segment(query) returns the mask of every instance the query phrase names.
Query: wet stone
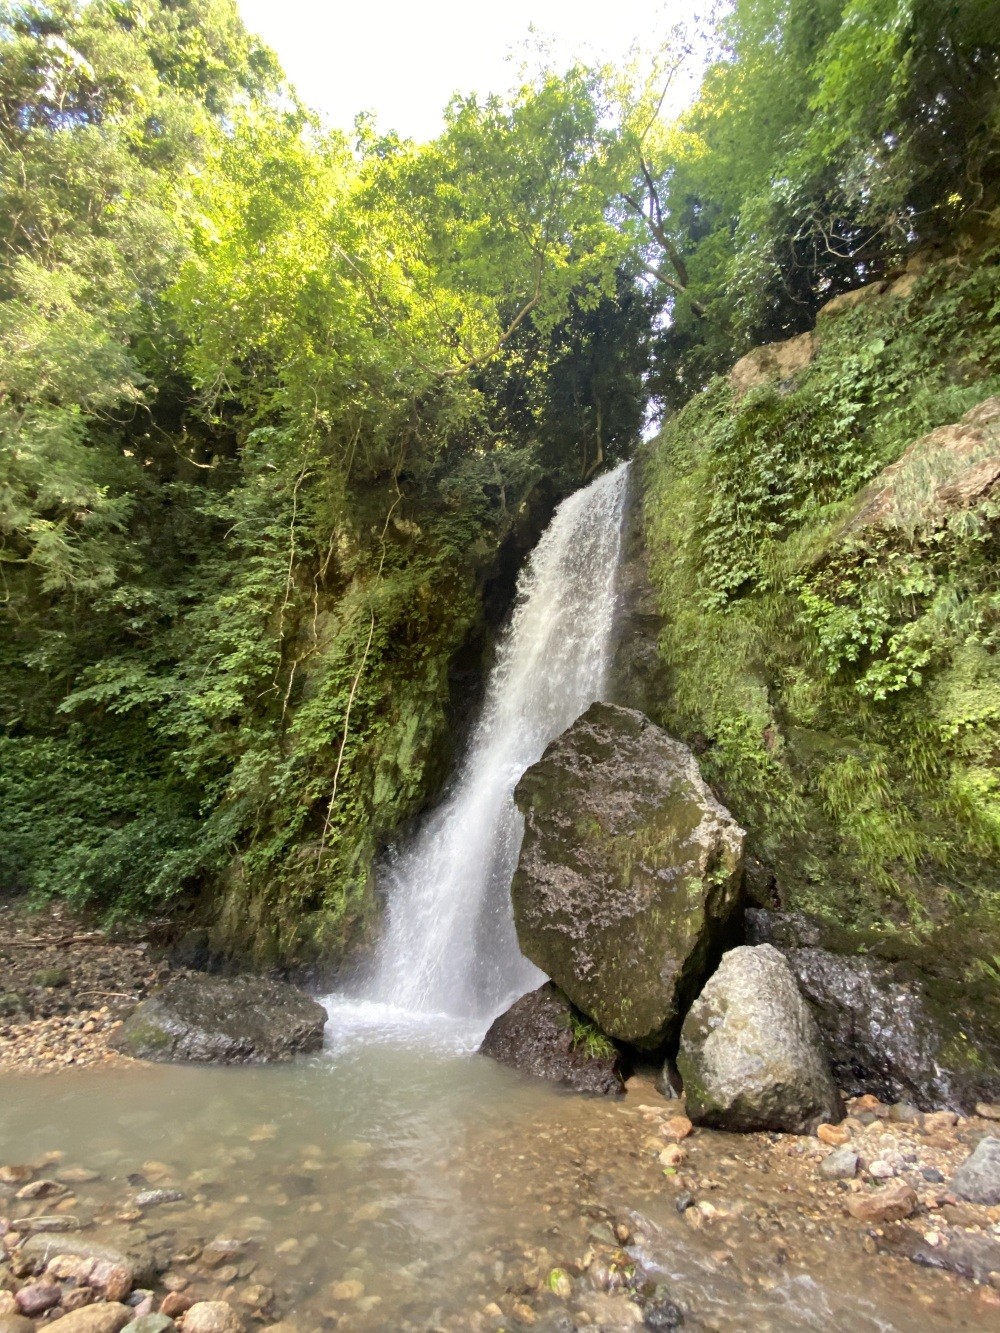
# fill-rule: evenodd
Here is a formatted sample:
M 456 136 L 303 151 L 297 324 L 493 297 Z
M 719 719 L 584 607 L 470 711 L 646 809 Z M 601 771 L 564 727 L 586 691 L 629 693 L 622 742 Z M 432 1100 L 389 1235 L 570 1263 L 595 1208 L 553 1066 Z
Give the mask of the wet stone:
M 159 1312 L 163 1315 L 175 1319 L 184 1314 L 194 1303 L 193 1299 L 185 1293 L 170 1290 L 160 1303 Z
M 900 1220 L 911 1215 L 917 1209 L 918 1201 L 915 1191 L 903 1181 L 896 1181 L 876 1190 L 857 1194 L 848 1200 L 847 1207 L 852 1217 L 866 1223 L 875 1224 Z
M 137 1207 L 144 1208 L 182 1201 L 185 1197 L 183 1191 L 177 1189 L 159 1188 L 142 1192 L 136 1196 L 134 1202 Z
M 161 1314 L 145 1314 L 133 1320 L 125 1326 L 124 1333 L 168 1333 L 176 1327 L 172 1319 Z
M 100 1303 L 91 1305 L 63 1316 L 59 1321 L 60 1333 L 119 1333 L 133 1319 L 133 1311 L 123 1305 L 115 1303 Z
M 243 1333 L 243 1323 L 237 1313 L 228 1303 L 220 1301 L 195 1302 L 184 1316 L 184 1333 Z
M 992 1205 L 1000 1204 L 1000 1139 L 989 1137 L 983 1139 L 955 1174 L 951 1187 L 954 1195 L 974 1203 Z
M 0 1333 L 34 1333 L 35 1326 L 30 1319 L 22 1315 L 8 1314 L 10 1315 L 0 1315 Z
M 61 1290 L 58 1285 L 45 1283 L 34 1283 L 21 1288 L 16 1294 L 17 1307 L 22 1315 L 34 1317 L 59 1304 L 61 1296 Z
M 830 1180 L 847 1179 L 853 1179 L 857 1173 L 859 1161 L 858 1153 L 847 1144 L 832 1151 L 821 1163 L 819 1169 L 821 1175 Z

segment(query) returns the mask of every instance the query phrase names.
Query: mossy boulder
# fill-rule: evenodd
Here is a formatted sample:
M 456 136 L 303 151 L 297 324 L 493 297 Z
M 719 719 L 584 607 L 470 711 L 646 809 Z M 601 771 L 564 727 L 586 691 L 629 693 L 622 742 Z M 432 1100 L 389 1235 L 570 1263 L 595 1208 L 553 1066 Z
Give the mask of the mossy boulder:
M 817 1025 L 784 957 L 770 945 L 742 946 L 728 952 L 684 1020 L 677 1063 L 684 1084 L 687 1112 L 695 1123 L 733 1131 L 808 1133 L 820 1122 L 837 1122 L 843 1117 L 840 1101 Z
M 559 1083 L 576 1091 L 608 1095 L 624 1092 L 619 1052 L 609 1040 L 580 1018 L 564 995 L 550 982 L 519 999 L 491 1025 L 480 1048 L 481 1053 L 530 1075 Z
M 706 787 L 690 748 L 668 736 L 637 711 L 597 702 L 551 745 L 519 782 L 514 798 L 525 817 L 525 836 L 511 892 L 520 947 L 605 1034 L 641 1048 L 655 1049 L 675 1034 L 684 1011 L 718 954 L 742 892 L 744 832 Z
M 266 978 L 245 976 L 230 978 L 193 975 L 175 977 L 135 1008 L 109 1043 L 119 1051 L 137 1058 L 160 1062 L 231 1063 L 264 1063 L 289 1061 L 297 1054 L 318 1051 L 322 1046 L 326 1013 L 321 1004 L 291 985 Z

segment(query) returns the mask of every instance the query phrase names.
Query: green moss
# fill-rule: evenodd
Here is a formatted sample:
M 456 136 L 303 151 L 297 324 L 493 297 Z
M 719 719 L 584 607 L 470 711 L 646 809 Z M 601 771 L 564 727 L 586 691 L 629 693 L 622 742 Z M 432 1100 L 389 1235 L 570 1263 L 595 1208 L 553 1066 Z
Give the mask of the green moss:
M 70 980 L 69 973 L 64 969 L 56 967 L 48 967 L 40 970 L 30 978 L 33 985 L 44 988 L 60 988 L 68 985 Z
M 928 946 L 945 923 L 965 922 L 976 938 L 997 938 L 1000 906 L 995 870 L 1000 851 L 1000 506 L 987 500 L 970 511 L 935 517 L 926 506 L 930 485 L 948 464 L 933 458 L 902 486 L 895 525 L 848 531 L 865 484 L 917 439 L 1000 390 L 1000 252 L 995 247 L 958 264 L 931 266 L 906 298 L 872 300 L 819 325 L 817 358 L 791 385 L 764 385 L 735 402 L 727 380 L 718 379 L 671 420 L 642 458 L 645 529 L 665 627 L 660 647 L 670 683 L 656 720 L 674 733 L 697 743 L 704 773 L 749 832 L 748 849 L 775 878 L 764 898 L 882 938 L 891 931 Z
M 139 1019 L 123 1028 L 122 1040 L 128 1052 L 141 1059 L 145 1052 L 166 1050 L 171 1044 L 172 1039 L 168 1032 L 159 1027 L 155 1023 Z

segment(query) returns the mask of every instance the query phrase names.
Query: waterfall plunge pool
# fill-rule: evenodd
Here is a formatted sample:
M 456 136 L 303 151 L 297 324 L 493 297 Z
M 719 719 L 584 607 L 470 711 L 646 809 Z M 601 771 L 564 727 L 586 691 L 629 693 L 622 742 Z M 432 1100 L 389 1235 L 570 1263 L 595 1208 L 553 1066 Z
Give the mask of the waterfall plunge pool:
M 95 1178 L 75 1184 L 68 1210 L 95 1240 L 138 1230 L 173 1257 L 166 1279 L 202 1299 L 270 1298 L 252 1328 L 283 1320 L 301 1333 L 521 1329 L 515 1309 L 533 1314 L 541 1331 L 627 1326 L 602 1320 L 628 1317 L 625 1297 L 600 1294 L 580 1271 L 592 1256 L 615 1253 L 614 1225 L 632 1232 L 620 1261 L 644 1263 L 686 1312 L 687 1329 L 889 1331 L 1000 1328 L 996 1314 L 953 1278 L 862 1251 L 858 1229 L 810 1198 L 806 1182 L 793 1194 L 795 1141 L 699 1132 L 689 1144 L 691 1192 L 714 1208 L 696 1229 L 676 1205 L 688 1182 L 665 1174 L 647 1145 L 664 1102 L 640 1075 L 624 1099 L 594 1099 L 566 1094 L 477 1057 L 443 1051 L 445 1039 L 414 1043 L 410 1032 L 397 1042 L 350 1041 L 337 1052 L 292 1067 L 220 1069 L 137 1065 L 45 1075 L 0 1077 L 0 1161 L 48 1162 L 46 1175 L 74 1168 Z M 199 1245 L 218 1237 L 239 1239 L 243 1248 L 227 1265 L 209 1270 L 198 1258 Z M 167 1187 L 184 1191 L 184 1199 L 143 1209 L 133 1204 L 138 1191 Z M 543 1290 L 552 1268 L 567 1270 L 573 1287 L 568 1300 Z M 52 1198 L 15 1207 L 53 1214 Z

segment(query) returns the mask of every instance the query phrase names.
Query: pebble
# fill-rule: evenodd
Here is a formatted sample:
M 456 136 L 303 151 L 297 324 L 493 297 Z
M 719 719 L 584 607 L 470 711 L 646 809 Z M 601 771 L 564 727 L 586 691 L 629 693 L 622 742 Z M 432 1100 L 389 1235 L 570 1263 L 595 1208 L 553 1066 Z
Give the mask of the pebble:
M 820 1164 L 820 1173 L 827 1179 L 835 1180 L 840 1179 L 853 1179 L 857 1173 L 859 1158 L 857 1153 L 848 1145 L 843 1145 L 829 1154 Z
M 122 1333 L 170 1333 L 176 1327 L 173 1320 L 161 1314 L 148 1313 L 132 1320 L 125 1328 Z
M 34 1172 L 34 1168 L 28 1165 L 8 1165 L 0 1165 L 0 1183 L 7 1184 L 18 1184 L 30 1180 Z
M 275 1294 L 272 1288 L 259 1283 L 248 1286 L 239 1296 L 240 1303 L 256 1310 L 264 1310 L 273 1303 Z
M 909 1103 L 901 1102 L 891 1106 L 889 1117 L 895 1123 L 918 1123 L 920 1118 L 919 1108 Z
M 189 1309 L 194 1302 L 190 1296 L 184 1293 L 170 1290 L 160 1303 L 159 1312 L 175 1320 Z
M 15 1295 L 17 1307 L 21 1314 L 27 1316 L 37 1316 L 59 1304 L 62 1292 L 58 1285 L 41 1282 L 24 1286 Z
M 850 1130 L 843 1124 L 835 1125 L 827 1123 L 820 1123 L 816 1130 L 816 1135 L 822 1143 L 832 1146 L 841 1146 L 847 1143 L 850 1137 Z
M 571 1297 L 573 1289 L 572 1280 L 564 1270 L 559 1268 L 553 1268 L 548 1275 L 546 1282 L 547 1289 L 560 1299 L 567 1300 Z
M 887 1161 L 880 1159 L 871 1162 L 867 1169 L 870 1176 L 875 1179 L 886 1180 L 892 1179 L 895 1174 L 894 1167 Z
M 123 1301 L 130 1292 L 134 1283 L 132 1271 L 123 1264 L 110 1260 L 98 1259 L 93 1265 L 89 1277 L 89 1284 L 101 1290 L 108 1301 Z
M 78 1310 L 97 1301 L 97 1293 L 91 1288 L 86 1285 L 68 1290 L 64 1293 L 61 1304 L 64 1311 Z
M 66 1193 L 66 1188 L 57 1181 L 43 1178 L 25 1185 L 16 1192 L 15 1196 L 16 1200 L 32 1200 Z
M 662 1149 L 657 1156 L 660 1165 L 668 1169 L 675 1169 L 685 1160 L 686 1156 L 685 1150 L 678 1143 L 673 1143 Z
M 869 1114 L 878 1118 L 888 1118 L 891 1113 L 891 1108 L 882 1103 L 879 1099 L 872 1094 L 864 1094 L 851 1101 L 851 1110 L 856 1114 Z
M 691 1135 L 693 1128 L 693 1123 L 687 1116 L 677 1115 L 671 1117 L 664 1122 L 661 1132 L 664 1137 L 675 1142 L 679 1142 Z
M 13 1314 L 0 1315 L 0 1333 L 34 1333 L 35 1325 L 25 1316 Z
M 56 1179 L 62 1183 L 74 1185 L 91 1183 L 100 1179 L 99 1172 L 80 1167 L 71 1167 L 56 1172 Z
M 185 1196 L 182 1190 L 167 1188 L 159 1188 L 140 1193 L 135 1198 L 134 1203 L 136 1207 L 143 1208 L 181 1201 Z
M 116 1303 L 100 1303 L 90 1305 L 65 1315 L 59 1320 L 60 1333 L 119 1333 L 134 1318 L 134 1311 L 123 1305 Z
M 901 1220 L 911 1215 L 918 1207 L 918 1199 L 914 1190 L 903 1181 L 896 1181 L 873 1191 L 855 1194 L 847 1202 L 847 1209 L 851 1216 L 860 1221 L 874 1224 Z
M 957 1125 L 958 1117 L 955 1113 L 948 1111 L 938 1111 L 926 1114 L 923 1118 L 923 1128 L 925 1133 L 929 1135 L 943 1133 Z
M 184 1315 L 184 1333 L 243 1333 L 243 1324 L 237 1313 L 227 1302 L 217 1301 L 208 1301 L 194 1303 Z
M 360 1299 L 364 1294 L 365 1288 L 363 1283 L 359 1280 L 349 1279 L 334 1283 L 330 1290 L 331 1299 L 337 1302 L 351 1302 Z
M 975 1114 L 981 1118 L 993 1121 L 1000 1121 L 1000 1105 L 991 1103 L 982 1102 L 978 1102 L 975 1107 Z

